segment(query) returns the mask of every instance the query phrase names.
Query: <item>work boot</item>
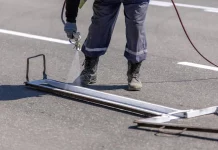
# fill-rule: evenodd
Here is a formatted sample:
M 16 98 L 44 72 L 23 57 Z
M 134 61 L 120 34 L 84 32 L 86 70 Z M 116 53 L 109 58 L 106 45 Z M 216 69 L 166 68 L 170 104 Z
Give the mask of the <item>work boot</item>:
M 136 63 L 134 64 L 129 61 L 128 62 L 128 69 L 127 73 L 128 79 L 128 90 L 133 91 L 140 91 L 142 87 L 142 84 L 139 78 L 140 74 L 139 73 L 141 65 L 142 62 Z
M 85 56 L 84 66 L 84 70 L 81 72 L 80 77 L 81 83 L 82 85 L 86 85 L 96 83 L 97 77 L 97 70 L 99 59 L 99 57 L 91 57 Z

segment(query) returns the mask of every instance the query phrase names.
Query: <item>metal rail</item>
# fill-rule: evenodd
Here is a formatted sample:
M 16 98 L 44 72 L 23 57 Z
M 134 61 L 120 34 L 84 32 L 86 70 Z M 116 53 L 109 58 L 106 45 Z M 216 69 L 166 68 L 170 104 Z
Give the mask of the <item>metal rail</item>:
M 81 100 L 88 101 L 92 103 L 102 104 L 107 106 L 116 108 L 130 111 L 134 113 L 147 114 L 151 114 L 157 116 L 170 113 L 177 111 L 179 111 L 176 109 L 167 107 L 146 102 L 129 98 L 106 93 L 86 88 L 82 87 L 75 86 L 57 81 L 46 79 L 44 80 L 38 80 L 30 82 L 26 82 L 26 85 L 34 88 L 55 94 L 61 95 Z M 176 117 L 172 117 L 172 119 L 174 118 Z
M 192 126 L 188 126 L 179 124 L 175 124 L 161 123 L 152 123 L 135 121 L 138 125 L 138 127 L 145 127 L 158 128 L 162 130 L 159 130 L 160 132 L 165 133 L 172 133 L 173 135 L 173 132 L 166 131 L 166 129 L 175 130 L 179 130 L 182 131 L 177 133 L 180 134 L 185 131 L 192 131 L 201 132 L 214 133 L 218 133 L 218 128 L 208 128 L 202 127 Z
M 153 116 L 149 118 L 141 119 L 134 121 L 134 123 L 138 123 L 138 127 L 144 126 L 145 127 L 151 127 L 168 129 L 179 130 L 191 131 L 206 132 L 218 133 L 218 129 L 204 128 L 172 124 L 168 124 L 164 123 L 172 120 L 190 118 L 204 115 L 213 114 L 218 114 L 218 107 L 216 106 L 206 108 L 197 110 L 189 109 L 191 110 L 181 110 L 164 106 L 146 102 L 144 101 L 125 97 L 89 89 L 84 87 L 76 86 L 62 82 L 57 81 L 49 79 L 47 79 L 46 70 L 46 62 L 45 55 L 41 54 L 36 56 L 30 57 L 27 60 L 27 68 L 26 77 L 27 81 L 25 83 L 26 86 L 39 90 L 59 95 L 64 96 L 78 100 L 89 102 L 125 111 L 129 112 L 143 115 L 147 116 L 149 114 Z M 29 81 L 29 60 L 33 58 L 40 57 L 38 56 L 43 56 L 43 62 L 44 66 L 43 75 L 43 79 L 41 80 Z

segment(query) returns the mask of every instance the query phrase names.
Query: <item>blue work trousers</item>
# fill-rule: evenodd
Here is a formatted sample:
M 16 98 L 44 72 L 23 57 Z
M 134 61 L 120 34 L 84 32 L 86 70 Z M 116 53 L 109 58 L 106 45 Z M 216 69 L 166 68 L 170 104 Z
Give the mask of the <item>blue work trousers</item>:
M 93 57 L 98 57 L 105 54 L 107 50 L 110 43 L 115 24 L 117 19 L 121 4 L 123 4 L 124 8 L 125 21 L 126 31 L 126 42 L 124 54 L 127 60 L 131 61 L 133 63 L 137 63 L 142 61 L 146 59 L 147 48 L 146 33 L 145 26 L 145 22 L 147 10 L 149 4 L 149 0 L 95 0 L 93 7 L 93 11 L 94 13 L 91 19 L 92 23 L 89 27 L 89 31 L 86 39 L 82 47 L 82 51 L 86 56 Z

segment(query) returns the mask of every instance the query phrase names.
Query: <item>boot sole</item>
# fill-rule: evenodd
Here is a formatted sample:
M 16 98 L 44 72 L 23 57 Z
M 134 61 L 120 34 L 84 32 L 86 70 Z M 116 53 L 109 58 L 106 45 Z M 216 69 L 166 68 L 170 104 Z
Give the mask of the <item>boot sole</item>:
M 98 81 L 94 80 L 91 80 L 93 81 L 83 82 L 81 82 L 81 85 L 86 86 L 87 85 L 94 84 Z

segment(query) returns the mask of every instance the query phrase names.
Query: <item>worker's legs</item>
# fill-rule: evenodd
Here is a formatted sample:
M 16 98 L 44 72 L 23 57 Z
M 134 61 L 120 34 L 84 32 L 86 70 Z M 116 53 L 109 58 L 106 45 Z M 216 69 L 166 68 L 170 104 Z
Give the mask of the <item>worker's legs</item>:
M 126 28 L 126 37 L 127 41 L 125 50 L 125 54 L 124 54 L 127 59 L 133 63 L 137 63 L 142 61 L 146 59 L 147 47 L 146 35 L 145 26 L 145 22 L 148 5 L 149 0 L 124 0 L 124 9 Z
M 111 38 L 116 20 L 118 15 L 120 6 L 121 4 L 120 0 L 95 0 L 93 7 L 94 14 L 92 17 L 92 22 L 89 28 L 89 32 L 87 37 L 83 45 L 82 50 L 82 51 L 86 56 L 91 57 L 98 57 L 101 55 L 105 54 L 106 51 L 110 43 Z
M 128 78 L 129 90 L 140 90 L 142 86 L 141 82 L 139 79 L 139 73 L 142 61 L 146 59 L 147 47 L 145 24 L 146 15 L 149 2 L 149 0 L 124 0 L 124 9 L 126 28 L 126 37 L 127 41 L 124 56 L 127 58 L 128 62 L 128 69 L 127 74 Z
M 81 80 L 84 85 L 94 83 L 96 82 L 97 74 L 97 70 L 99 58 L 101 55 L 105 54 L 109 45 L 114 28 L 115 24 L 119 11 L 120 6 L 121 4 L 120 0 L 95 0 L 93 7 L 94 14 L 92 17 L 92 22 L 89 28 L 89 32 L 87 37 L 82 47 L 82 52 L 84 53 L 85 57 L 85 64 L 84 69 L 81 74 Z

